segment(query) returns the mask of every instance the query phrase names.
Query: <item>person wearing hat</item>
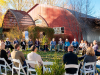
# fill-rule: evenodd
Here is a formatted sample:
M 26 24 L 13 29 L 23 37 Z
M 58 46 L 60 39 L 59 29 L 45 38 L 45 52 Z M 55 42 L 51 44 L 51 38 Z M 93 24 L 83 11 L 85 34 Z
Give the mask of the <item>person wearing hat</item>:
M 68 46 L 70 46 L 70 43 L 67 38 L 65 41 L 65 51 L 68 51 Z
M 63 42 L 61 38 L 59 38 L 58 45 L 57 49 L 58 49 L 59 52 L 59 49 L 63 49 Z
M 0 39 L 0 58 L 4 58 L 7 62 L 9 64 L 11 64 L 11 60 L 9 60 L 7 54 L 5 50 L 5 43 L 3 41 L 2 43 Z M 0 61 L 0 64 L 4 64 L 4 62 Z M 13 65 L 9 66 L 12 67 L 12 66 Z
M 5 47 L 5 49 L 10 48 L 12 52 L 12 49 L 14 49 L 13 45 L 12 47 L 10 40 L 9 42 L 9 38 L 6 38 Z

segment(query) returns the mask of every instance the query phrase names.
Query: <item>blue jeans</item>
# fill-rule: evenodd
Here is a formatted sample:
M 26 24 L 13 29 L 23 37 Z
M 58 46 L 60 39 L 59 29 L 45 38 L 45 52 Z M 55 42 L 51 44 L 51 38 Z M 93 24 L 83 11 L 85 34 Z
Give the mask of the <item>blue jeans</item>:
M 27 66 L 26 63 L 26 61 L 23 62 L 25 63 L 21 66 Z M 27 71 L 25 67 L 24 69 L 27 74 Z
M 55 49 L 55 45 L 51 45 L 50 47 L 50 51 L 52 51 L 52 49 Z

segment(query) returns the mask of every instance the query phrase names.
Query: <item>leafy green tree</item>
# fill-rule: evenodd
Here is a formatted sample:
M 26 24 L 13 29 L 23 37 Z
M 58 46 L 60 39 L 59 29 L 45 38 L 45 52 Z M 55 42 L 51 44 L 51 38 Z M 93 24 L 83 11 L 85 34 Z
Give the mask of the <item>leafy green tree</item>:
M 11 31 L 6 33 L 6 37 L 10 39 L 12 41 L 15 39 L 13 38 L 22 39 L 22 31 L 18 30 L 18 28 L 16 26 L 15 28 L 10 30 Z

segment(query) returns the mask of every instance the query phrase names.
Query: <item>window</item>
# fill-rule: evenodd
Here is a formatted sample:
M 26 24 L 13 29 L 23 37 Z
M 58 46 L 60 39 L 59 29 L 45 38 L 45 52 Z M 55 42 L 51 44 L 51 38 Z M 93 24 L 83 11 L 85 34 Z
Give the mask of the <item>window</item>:
M 64 34 L 64 27 L 55 27 L 53 28 L 55 33 L 53 34 Z
M 42 22 L 43 21 L 39 19 L 35 21 L 35 24 L 41 24 Z
M 61 27 L 61 33 L 64 33 L 64 27 Z

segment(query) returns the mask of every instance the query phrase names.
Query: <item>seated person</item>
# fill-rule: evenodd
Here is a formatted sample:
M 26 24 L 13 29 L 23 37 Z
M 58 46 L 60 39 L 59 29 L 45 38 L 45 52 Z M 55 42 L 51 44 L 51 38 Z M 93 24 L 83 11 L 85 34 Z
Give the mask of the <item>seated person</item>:
M 26 51 L 25 50 L 26 46 L 26 42 L 23 38 L 21 41 L 22 50 Z
M 74 47 L 73 46 L 69 46 L 68 49 L 68 53 L 63 56 L 63 60 L 64 64 L 67 64 L 65 65 L 70 64 L 74 64 L 78 65 L 78 59 L 77 55 L 73 53 Z M 67 70 L 66 68 L 66 73 L 72 74 L 76 73 L 77 69 L 75 68 L 68 68 Z
M 92 47 L 89 47 L 87 50 L 85 57 L 84 55 L 84 60 L 83 65 L 85 63 L 92 62 L 96 62 L 96 58 L 95 53 Z M 93 67 L 90 65 L 85 67 L 87 69 L 89 69 Z M 81 63 L 80 68 L 83 66 Z
M 45 43 L 43 50 L 44 51 L 48 51 L 48 46 L 46 42 Z
M 93 45 L 94 52 L 95 50 L 95 55 L 98 56 L 100 56 L 100 50 L 98 50 L 98 48 L 97 41 L 95 39 L 93 42 L 94 47 Z
M 33 44 L 32 40 L 30 38 L 28 42 L 28 46 L 30 49 Z
M 58 52 L 59 50 L 59 49 L 63 49 L 63 42 L 61 38 L 60 38 L 58 42 Z
M 86 41 L 84 41 L 84 44 L 82 48 L 82 55 L 85 55 L 86 53 L 86 51 L 89 46 L 88 47 L 88 42 Z
M 8 54 L 8 58 L 12 56 L 11 55 L 9 48 L 7 48 L 6 53 Z
M 72 40 L 72 45 L 74 48 L 74 50 L 78 48 L 79 44 L 76 39 L 75 37 L 73 42 Z
M 25 58 L 23 53 L 20 51 L 19 52 L 20 48 L 20 46 L 21 45 L 17 44 L 16 43 L 15 48 L 11 53 L 11 58 L 14 59 L 19 59 L 22 65 L 22 66 L 26 66 Z M 17 67 L 19 67 L 19 64 L 14 62 L 14 65 Z M 27 68 L 24 68 L 25 72 L 27 72 L 26 69 Z
M 54 38 L 53 38 L 51 42 L 50 43 L 50 50 L 51 52 L 53 48 L 54 50 L 56 46 L 56 42 Z
M 79 50 L 83 50 L 82 49 L 85 45 L 84 40 L 81 40 L 81 42 L 79 46 Z
M 92 47 L 89 47 L 87 50 L 86 55 L 84 61 L 84 63 L 87 62 L 85 63 L 90 62 L 96 62 L 96 58 L 95 53 Z
M 9 42 L 9 38 L 7 38 L 5 44 L 5 49 L 10 48 L 12 52 L 12 49 L 14 49 L 13 46 L 12 47 L 10 40 Z
M 8 59 L 7 54 L 5 50 L 5 43 L 3 41 L 2 43 L 0 39 L 0 58 L 3 58 L 8 62 L 6 63 L 11 64 L 11 60 Z M 0 61 L 0 64 L 4 64 L 4 62 L 2 61 Z M 12 67 L 12 65 L 9 66 Z
M 43 62 L 41 58 L 41 56 L 36 53 L 37 51 L 37 47 L 33 45 L 31 48 L 31 50 L 32 52 L 27 55 L 27 59 L 33 61 L 38 61 L 39 65 L 39 66 L 43 66 Z M 33 68 L 35 68 L 36 65 L 32 64 L 29 65 Z
M 65 44 L 65 51 L 68 51 L 68 46 L 70 46 L 70 41 L 69 43 L 68 39 L 66 39 Z
M 19 44 L 19 42 L 16 37 L 13 42 L 14 46 L 15 44 Z
M 36 38 L 35 45 L 38 49 L 39 50 L 40 45 L 40 41 L 37 39 Z

